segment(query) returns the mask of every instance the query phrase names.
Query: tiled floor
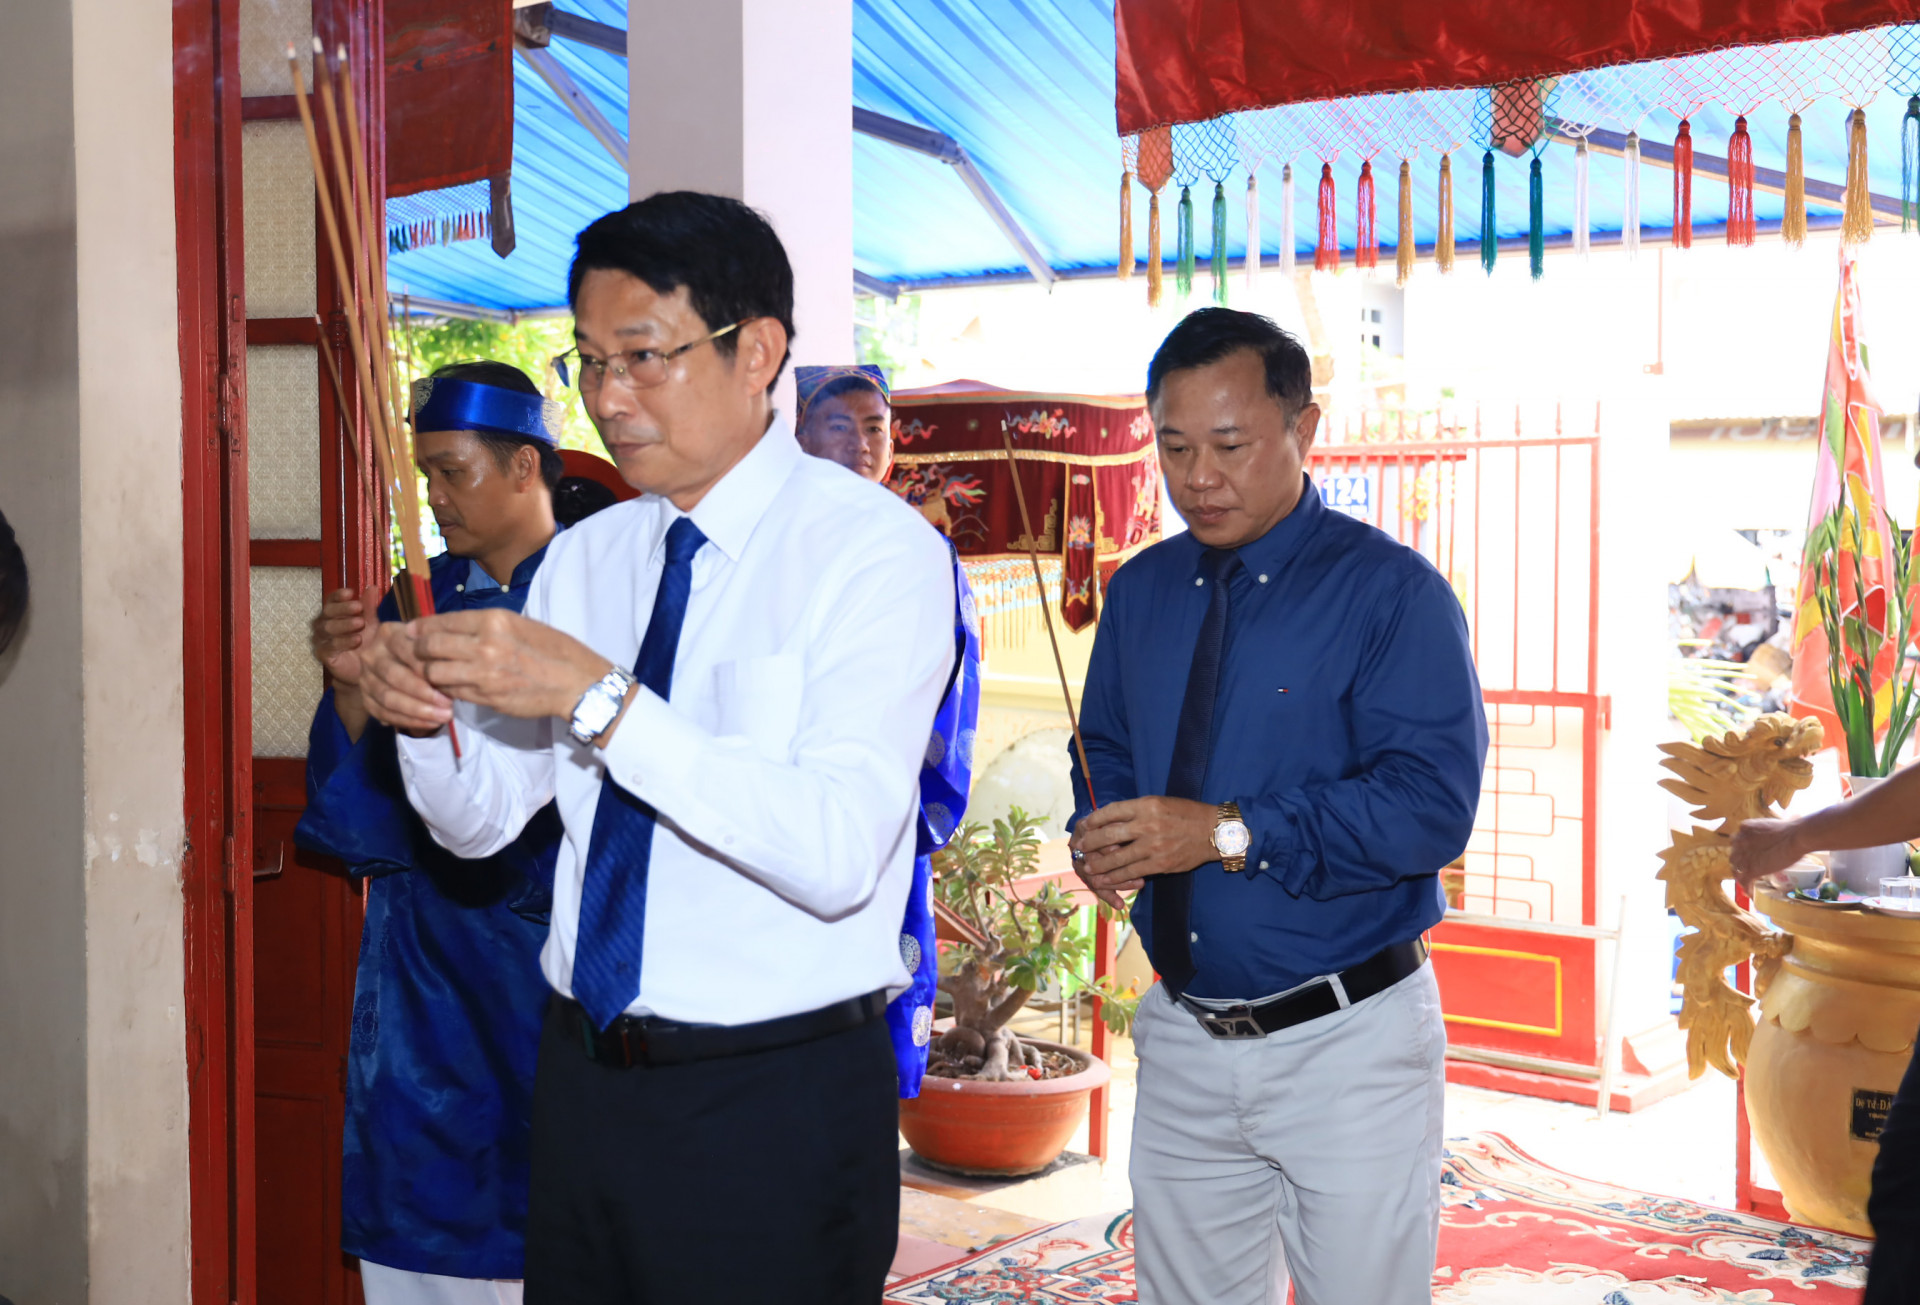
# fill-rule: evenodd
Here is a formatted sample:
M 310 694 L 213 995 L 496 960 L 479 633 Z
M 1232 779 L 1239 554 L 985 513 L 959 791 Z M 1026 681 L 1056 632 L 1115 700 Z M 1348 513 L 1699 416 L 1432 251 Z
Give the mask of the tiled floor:
M 1711 1071 L 1687 1090 L 1637 1112 L 1597 1119 L 1593 1109 L 1452 1084 L 1445 1095 L 1448 1134 L 1489 1131 L 1502 1133 L 1546 1164 L 1620 1185 L 1726 1206 L 1733 1201 L 1734 1090 L 1731 1082 Z M 956 1247 L 975 1232 L 938 1235 L 927 1228 L 962 1227 L 990 1233 L 989 1211 L 1047 1223 L 1132 1205 L 1126 1174 L 1137 1066 L 1129 1039 L 1114 1039 L 1109 1060 L 1112 1069 L 1110 1154 L 1104 1165 L 1083 1159 L 1087 1142 L 1084 1125 L 1070 1144 L 1066 1162 L 1035 1178 L 1005 1183 L 943 1178 L 921 1168 L 903 1150 L 903 1176 L 929 1190 L 903 1194 L 903 1248 L 911 1237 Z M 1055 1038 L 1055 1017 L 1031 1013 L 1016 1020 L 1016 1029 L 1034 1036 Z

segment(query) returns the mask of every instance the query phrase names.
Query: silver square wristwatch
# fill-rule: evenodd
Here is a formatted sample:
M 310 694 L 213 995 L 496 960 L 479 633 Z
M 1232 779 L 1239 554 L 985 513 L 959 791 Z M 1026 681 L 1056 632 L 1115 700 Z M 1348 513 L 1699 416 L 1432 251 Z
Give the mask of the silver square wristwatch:
M 628 693 L 636 681 L 632 674 L 616 666 L 584 693 L 576 705 L 570 721 L 570 733 L 582 745 L 591 746 L 594 740 L 609 727 L 618 716 Z

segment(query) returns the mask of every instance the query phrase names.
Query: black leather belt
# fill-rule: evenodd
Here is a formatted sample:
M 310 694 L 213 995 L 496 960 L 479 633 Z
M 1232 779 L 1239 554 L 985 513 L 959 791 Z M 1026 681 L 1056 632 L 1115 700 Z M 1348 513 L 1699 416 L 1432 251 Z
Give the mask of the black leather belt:
M 620 1016 L 606 1030 L 597 1030 L 579 1003 L 554 993 L 552 1000 L 566 1034 L 580 1044 L 589 1060 L 613 1068 L 656 1067 L 768 1051 L 804 1043 L 856 1028 L 882 1016 L 888 1004 L 885 989 L 798 1014 L 736 1026 L 689 1025 L 650 1017 Z
M 1225 1040 L 1259 1039 L 1279 1030 L 1335 1013 L 1389 988 L 1417 971 L 1427 961 L 1428 949 L 1423 937 L 1392 945 L 1352 968 L 1260 1003 L 1243 1003 L 1219 1009 L 1201 1005 L 1183 994 L 1176 1000 L 1194 1015 L 1213 1038 Z

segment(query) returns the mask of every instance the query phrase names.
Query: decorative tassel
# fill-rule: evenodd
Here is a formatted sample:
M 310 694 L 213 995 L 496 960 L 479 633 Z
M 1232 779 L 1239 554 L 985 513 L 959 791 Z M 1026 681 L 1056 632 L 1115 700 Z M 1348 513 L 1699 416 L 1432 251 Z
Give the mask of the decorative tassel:
M 1865 243 L 1870 239 L 1873 229 L 1867 163 L 1866 117 L 1863 109 L 1856 108 L 1851 115 L 1848 164 L 1842 231 L 1843 242 L 1851 244 Z
M 1640 141 L 1636 132 L 1627 134 L 1623 156 L 1625 171 L 1625 182 L 1622 229 L 1622 247 L 1629 256 L 1637 255 L 1640 245 L 1640 176 L 1641 168 Z
M 1214 302 L 1222 307 L 1228 305 L 1227 262 L 1227 206 L 1223 182 L 1216 182 L 1212 206 L 1211 263 Z
M 1902 156 L 1902 233 L 1920 229 L 1920 194 L 1916 194 L 1916 185 L 1920 183 L 1920 94 L 1909 98 L 1902 122 L 1901 152 Z
M 1577 142 L 1575 156 L 1575 184 L 1573 202 L 1572 247 L 1576 255 L 1585 258 L 1590 252 L 1589 165 L 1590 157 L 1587 140 L 1583 137 Z
M 1543 184 L 1541 160 L 1537 152 L 1531 161 L 1529 172 L 1529 245 L 1530 275 L 1533 280 L 1539 280 L 1544 274 L 1544 243 Z
M 1455 259 L 1455 229 L 1453 179 L 1449 153 L 1441 158 L 1438 186 L 1437 231 L 1435 249 L 1435 262 L 1440 272 L 1446 274 L 1453 270 Z
M 1295 269 L 1296 258 L 1295 211 L 1295 187 L 1291 163 L 1283 166 L 1281 197 L 1280 261 L 1279 266 L 1283 275 L 1291 276 Z
M 1150 193 L 1147 280 L 1149 308 L 1158 308 L 1162 302 L 1163 294 L 1163 253 L 1160 196 L 1157 190 Z
M 1183 300 L 1191 294 L 1194 274 L 1196 253 L 1194 240 L 1193 207 L 1190 192 L 1190 187 L 1183 185 L 1177 208 L 1177 248 L 1176 289 Z
M 1376 187 L 1370 161 L 1363 161 L 1357 187 L 1355 267 L 1366 269 L 1378 268 L 1378 252 Z
M 1797 113 L 1789 117 L 1786 154 L 1786 171 L 1784 185 L 1784 209 L 1781 232 L 1784 241 L 1790 246 L 1797 247 L 1803 244 L 1807 234 L 1807 223 L 1801 118 Z
M 1340 260 L 1335 211 L 1335 186 L 1330 163 L 1323 163 L 1318 194 L 1318 241 L 1315 258 L 1315 269 L 1325 271 L 1339 271 Z
M 1672 232 L 1672 244 L 1675 249 L 1690 249 L 1692 241 L 1691 203 L 1693 150 L 1689 119 L 1682 119 L 1673 146 L 1673 197 L 1674 214 Z
M 1751 139 L 1745 117 L 1739 116 L 1728 146 L 1728 170 L 1729 200 L 1726 239 L 1729 246 L 1751 246 L 1755 239 L 1754 189 L 1755 173 Z
M 1484 153 L 1482 175 L 1482 204 L 1480 238 L 1480 258 L 1484 271 L 1490 275 L 1494 269 L 1498 252 L 1494 158 L 1490 150 Z
M 1261 250 L 1261 230 L 1259 197 L 1257 175 L 1250 171 L 1247 183 L 1246 203 L 1247 234 L 1244 267 L 1246 287 L 1250 292 L 1255 288 L 1260 270 Z
M 1120 187 L 1120 245 L 1118 263 L 1118 279 L 1125 280 L 1131 277 L 1135 268 L 1135 254 L 1131 204 L 1132 200 L 1131 191 L 1133 177 L 1131 171 L 1123 171 Z
M 1412 275 L 1415 259 L 1415 244 L 1413 228 L 1412 191 L 1410 162 L 1403 159 L 1400 164 L 1398 178 L 1398 201 L 1396 245 L 1396 285 L 1404 286 Z

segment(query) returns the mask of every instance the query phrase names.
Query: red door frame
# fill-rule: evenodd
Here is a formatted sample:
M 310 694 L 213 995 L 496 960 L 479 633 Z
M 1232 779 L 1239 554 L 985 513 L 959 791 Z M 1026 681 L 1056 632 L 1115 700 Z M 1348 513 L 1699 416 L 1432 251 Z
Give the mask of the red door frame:
M 189 1077 L 190 1271 L 194 1305 L 254 1305 L 252 1081 L 251 875 L 234 873 L 242 849 L 251 850 L 251 665 L 246 496 L 244 276 L 241 211 L 237 5 L 230 0 L 175 0 L 173 7 L 177 288 L 183 389 L 182 442 L 186 852 L 183 860 Z
M 190 1278 L 192 1305 L 256 1305 L 255 1079 L 252 938 L 253 864 L 250 565 L 277 562 L 321 566 L 327 585 L 372 583 L 386 574 L 382 533 L 363 508 L 367 472 L 354 471 L 334 394 L 323 376 L 319 412 L 324 546 L 262 551 L 250 542 L 247 499 L 246 346 L 316 337 L 311 322 L 246 321 L 240 124 L 265 106 L 243 103 L 238 75 L 238 0 L 173 0 L 176 258 L 182 401 L 184 772 L 186 843 L 183 865 L 186 1030 L 189 1074 Z M 383 7 L 380 0 L 316 0 L 314 28 L 329 44 L 350 46 L 365 122 L 384 122 Z M 336 351 L 344 351 L 344 322 L 331 266 L 323 257 L 317 267 L 316 302 L 330 311 L 329 334 Z M 375 139 L 370 166 L 384 177 L 385 142 Z

